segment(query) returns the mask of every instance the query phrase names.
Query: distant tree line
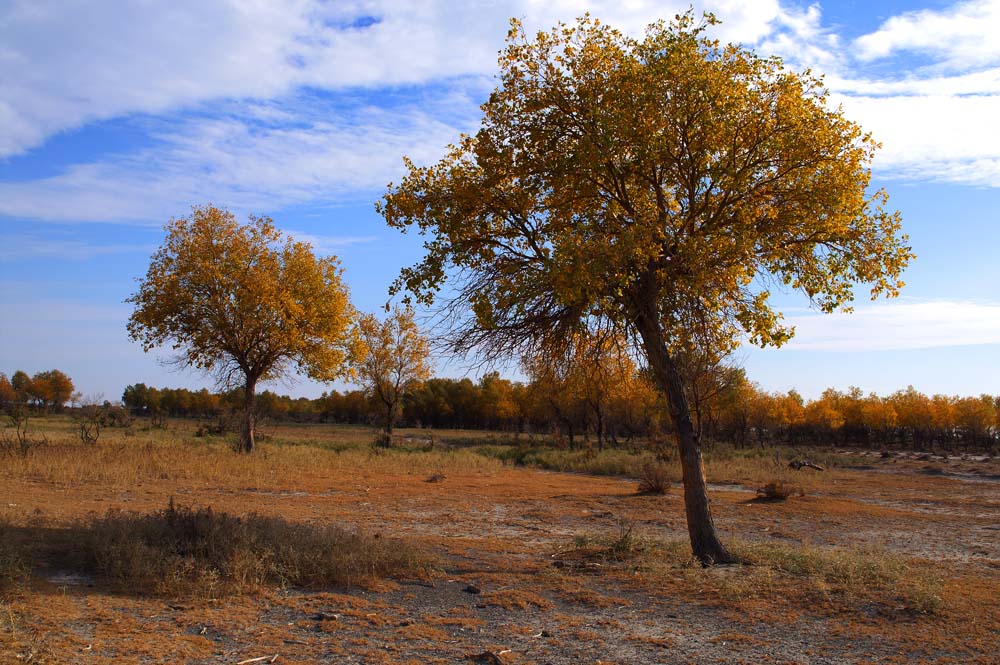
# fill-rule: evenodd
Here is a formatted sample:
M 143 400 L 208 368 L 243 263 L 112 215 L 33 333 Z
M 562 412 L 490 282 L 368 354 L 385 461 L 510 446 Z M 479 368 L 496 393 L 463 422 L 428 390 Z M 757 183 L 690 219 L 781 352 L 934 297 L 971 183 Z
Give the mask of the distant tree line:
M 1000 396 L 971 396 L 925 395 L 911 386 L 884 397 L 855 388 L 843 392 L 831 388 L 809 401 L 794 390 L 785 393 L 765 391 L 747 378 L 744 369 L 720 366 L 691 374 L 695 379 L 687 386 L 701 440 L 708 446 L 721 443 L 742 447 L 788 444 L 996 451 L 1000 444 Z M 625 360 L 586 356 L 557 362 L 543 359 L 525 363 L 528 382 L 511 381 L 492 371 L 479 379 L 432 378 L 413 383 L 402 397 L 398 425 L 406 427 L 487 430 L 551 435 L 556 444 L 572 448 L 632 445 L 639 441 L 666 439 L 673 433 L 660 396 L 646 371 Z M 266 390 L 257 395 L 257 414 L 270 420 L 307 423 L 372 424 L 378 422 L 385 403 L 369 390 L 330 391 L 315 399 L 290 397 Z M 125 388 L 121 402 L 136 416 L 214 418 L 244 409 L 244 392 L 240 389 L 217 392 L 206 389 L 156 388 L 139 382 Z M 0 411 L 29 408 L 37 412 L 61 412 L 72 402 L 82 402 L 70 377 L 56 368 L 30 375 L 20 369 L 9 376 L 0 372 Z
M 829 388 L 818 399 L 806 400 L 794 390 L 785 393 L 767 392 L 749 380 L 742 369 L 720 366 L 702 377 L 698 385 L 688 385 L 700 439 L 708 446 L 721 443 L 742 447 L 788 444 L 996 451 L 1000 437 L 1000 396 L 966 397 L 924 394 L 910 387 L 887 396 L 866 394 L 856 387 L 844 392 Z M 673 433 L 662 402 L 645 369 L 618 366 L 612 371 L 589 370 L 558 373 L 534 369 L 527 382 L 511 381 L 494 372 L 478 379 L 433 378 L 417 383 L 403 396 L 398 425 L 444 429 L 476 429 L 551 435 L 556 444 L 572 448 L 632 445 L 649 440 L 664 440 Z M 375 423 L 384 405 L 368 391 L 330 391 L 315 399 L 295 398 L 265 390 L 258 395 L 258 415 L 279 421 L 366 424 Z M 152 388 L 140 383 L 126 387 L 122 400 L 134 415 L 159 414 L 176 417 L 213 417 L 242 408 L 242 392 Z

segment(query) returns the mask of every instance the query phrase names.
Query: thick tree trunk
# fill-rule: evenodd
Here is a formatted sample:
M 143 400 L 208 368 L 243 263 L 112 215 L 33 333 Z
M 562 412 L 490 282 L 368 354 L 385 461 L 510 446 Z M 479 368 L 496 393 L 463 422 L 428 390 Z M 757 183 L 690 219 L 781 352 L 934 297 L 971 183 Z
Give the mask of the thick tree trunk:
M 239 451 L 243 453 L 249 453 L 253 452 L 255 445 L 256 394 L 255 387 L 256 382 L 248 379 L 244 387 L 245 399 L 243 418 L 240 431 L 240 436 Z
M 710 509 L 702 455 L 679 371 L 669 352 L 658 320 L 647 312 L 636 317 L 636 325 L 641 336 L 648 360 L 660 389 L 667 395 L 672 422 L 678 434 L 687 524 L 693 555 L 704 565 L 735 562 L 735 558 L 724 547 L 717 536 Z

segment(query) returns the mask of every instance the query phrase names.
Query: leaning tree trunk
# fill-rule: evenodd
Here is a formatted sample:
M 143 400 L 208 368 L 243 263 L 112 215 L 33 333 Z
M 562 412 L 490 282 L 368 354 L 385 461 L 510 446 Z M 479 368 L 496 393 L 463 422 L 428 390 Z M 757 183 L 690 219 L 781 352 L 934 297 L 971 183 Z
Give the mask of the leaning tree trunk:
M 684 491 L 684 497 L 687 523 L 693 555 L 703 564 L 730 563 L 736 561 L 718 539 L 710 510 L 704 466 L 697 433 L 693 424 L 681 376 L 665 342 L 659 321 L 647 312 L 636 317 L 636 325 L 643 343 L 647 358 L 660 389 L 667 395 L 671 419 L 678 434 Z
M 244 391 L 244 411 L 240 431 L 239 451 L 243 453 L 249 453 L 253 452 L 255 445 L 256 398 L 255 387 L 256 382 L 249 379 L 245 382 Z

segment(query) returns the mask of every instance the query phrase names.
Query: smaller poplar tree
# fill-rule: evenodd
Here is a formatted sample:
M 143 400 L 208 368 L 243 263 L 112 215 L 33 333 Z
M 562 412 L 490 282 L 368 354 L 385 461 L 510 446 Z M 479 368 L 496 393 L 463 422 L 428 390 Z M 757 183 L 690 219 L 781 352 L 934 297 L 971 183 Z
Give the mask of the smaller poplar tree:
M 279 378 L 295 370 L 317 380 L 329 381 L 349 373 L 349 361 L 356 349 L 355 314 L 337 257 L 316 257 L 308 243 L 295 241 L 275 228 L 270 218 L 251 216 L 249 225 L 241 225 L 229 211 L 209 205 L 193 208 L 191 217 L 174 219 L 165 226 L 166 240 L 153 256 L 146 277 L 139 282 L 139 289 L 127 301 L 136 307 L 128 323 L 129 338 L 142 344 L 144 351 L 169 343 L 179 353 L 177 364 L 210 372 L 222 387 L 243 386 L 244 399 L 239 451 L 252 452 L 254 443 L 257 383 Z
M 385 444 L 390 445 L 394 424 L 398 417 L 403 396 L 418 382 L 430 377 L 428 341 L 420 332 L 415 320 L 412 308 L 397 305 L 383 322 L 371 314 L 361 315 L 358 325 L 359 336 L 364 348 L 356 367 L 358 381 L 377 402 L 381 408 Z

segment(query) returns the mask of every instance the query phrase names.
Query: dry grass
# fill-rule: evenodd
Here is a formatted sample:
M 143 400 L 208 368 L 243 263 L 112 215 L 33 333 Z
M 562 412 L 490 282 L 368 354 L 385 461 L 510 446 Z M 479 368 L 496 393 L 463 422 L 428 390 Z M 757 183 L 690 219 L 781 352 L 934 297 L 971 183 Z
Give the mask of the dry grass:
M 655 644 L 675 642 L 689 658 L 755 660 L 760 651 L 733 645 L 737 632 L 757 636 L 798 621 L 814 638 L 816 659 L 858 660 L 859 650 L 875 645 L 872 656 L 991 662 L 997 625 L 994 486 L 914 473 L 877 475 L 833 466 L 832 471 L 794 470 L 786 468 L 796 452 L 716 450 L 706 453 L 714 512 L 725 543 L 750 564 L 701 569 L 684 539 L 683 500 L 676 493 L 667 496 L 637 496 L 633 479 L 654 456 L 625 450 L 567 451 L 482 443 L 485 436 L 455 431 L 450 437 L 434 431 L 434 447 L 427 446 L 428 431 L 407 431 L 391 450 L 372 451 L 372 429 L 302 424 L 267 429 L 260 449 L 251 456 L 230 452 L 227 437 L 194 437 L 196 423 L 171 422 L 167 430 L 146 429 L 141 421 L 130 435 L 115 427 L 103 431 L 97 446 L 82 446 L 67 419 L 39 419 L 37 433 L 52 443 L 25 459 L 6 457 L 0 467 L 8 498 L 0 505 L 0 520 L 13 524 L 15 547 L 7 550 L 45 564 L 6 603 L 23 619 L 0 626 L 0 653 L 31 653 L 26 624 L 35 626 L 63 661 L 81 655 L 162 662 L 233 661 L 281 652 L 281 661 L 456 660 L 494 646 L 490 636 L 510 634 L 511 614 L 557 616 L 569 606 L 581 629 L 593 630 L 607 645 L 602 654 L 573 639 L 573 632 L 559 622 L 550 636 L 526 640 L 527 649 L 547 645 L 577 662 L 592 662 L 614 650 L 623 633 L 608 621 L 621 618 L 620 606 L 641 617 L 650 611 L 650 625 L 636 631 L 652 643 L 634 643 L 644 662 L 656 662 Z M 329 550 L 325 525 L 358 524 L 364 532 L 404 536 L 407 542 L 440 554 L 445 575 L 435 575 L 433 589 L 418 584 L 379 584 L 382 592 L 341 590 L 340 594 L 292 589 L 272 593 L 272 586 L 329 586 L 333 563 L 287 558 L 274 543 L 315 542 L 298 550 Z M 180 546 L 164 536 L 168 496 L 217 510 L 188 509 L 183 533 L 208 531 L 203 540 L 214 545 Z M 749 503 L 747 490 L 774 480 L 808 489 L 806 498 L 771 504 Z M 100 569 L 93 554 L 90 561 L 45 560 L 86 543 L 88 552 L 104 541 L 105 558 L 118 562 Z M 695 607 L 690 630 L 672 631 L 662 608 Z M 456 604 L 482 632 L 432 620 Z M 265 587 L 264 593 L 232 595 L 219 602 L 175 602 L 168 595 L 207 596 Z M 54 573 L 91 571 L 96 585 L 55 582 Z M 527 466 L 569 467 L 608 478 L 510 468 L 519 461 Z M 248 530 L 234 555 L 216 533 Z M 712 641 L 699 638 L 695 646 L 688 635 L 723 635 L 729 645 L 713 650 Z M 460 592 L 470 582 L 481 585 L 490 603 Z M 675 458 L 663 460 L 663 471 L 671 480 L 680 476 Z M 544 661 L 558 652 L 525 652 L 522 658 Z M 533 637 L 549 623 L 520 626 Z M 369 577 L 368 568 L 348 573 L 348 580 Z M 758 540 L 733 543 L 733 532 Z M 859 634 L 868 646 L 852 647 Z M 108 580 L 121 591 L 108 594 Z
M 681 584 L 689 592 L 697 588 L 713 602 L 736 608 L 761 608 L 761 603 L 775 611 L 786 609 L 823 615 L 878 613 L 886 616 L 909 615 L 937 615 L 945 609 L 942 579 L 925 563 L 908 561 L 884 551 L 853 547 L 833 548 L 738 541 L 729 544 L 731 552 L 745 563 L 739 565 L 704 568 L 692 559 L 687 542 L 678 541 L 667 543 L 650 543 L 642 562 L 644 570 L 655 579 Z
M 87 524 L 81 534 L 85 567 L 120 591 L 171 596 L 216 597 L 223 594 L 252 591 L 274 585 L 310 588 L 365 584 L 384 577 L 425 576 L 432 561 L 427 555 L 401 541 L 330 526 L 322 527 L 292 523 L 280 518 L 255 515 L 236 517 L 207 508 L 176 507 L 172 501 L 166 509 L 149 515 L 114 511 Z
M 737 595 L 772 595 L 774 588 L 798 587 L 804 598 L 817 603 L 831 603 L 834 608 L 855 609 L 869 603 L 880 612 L 894 614 L 902 611 L 915 614 L 936 614 L 942 610 L 942 581 L 928 567 L 910 563 L 900 557 L 879 550 L 851 548 L 827 548 L 738 543 L 735 552 L 751 563 L 749 574 L 730 581 L 728 591 Z
M 556 553 L 557 568 L 595 572 L 639 571 L 647 584 L 662 585 L 685 595 L 705 595 L 710 602 L 736 608 L 756 603 L 827 615 L 873 610 L 886 615 L 937 615 L 945 609 L 942 578 L 925 562 L 908 560 L 877 549 L 853 547 L 829 547 L 738 541 L 728 544 L 732 553 L 744 563 L 732 566 L 703 567 L 692 555 L 689 544 L 682 540 L 664 541 L 647 537 L 631 520 L 619 518 L 614 529 L 601 533 L 575 536 L 572 545 Z
M 804 491 L 801 487 L 797 487 L 784 480 L 771 480 L 756 490 L 757 496 L 759 500 L 768 501 L 784 501 L 793 495 L 804 496 Z
M 17 604 L 0 600 L 0 663 L 35 663 L 39 664 L 64 662 L 56 658 L 46 639 L 46 635 L 37 628 L 35 618 L 25 613 Z
M 476 448 L 477 453 L 514 466 L 526 466 L 548 470 L 635 478 L 642 482 L 651 471 L 656 473 L 657 484 L 667 485 L 681 482 L 681 468 L 674 449 L 669 447 L 658 453 L 640 448 L 633 449 L 611 448 L 599 451 L 593 449 L 567 450 L 544 446 L 531 446 L 489 445 Z M 837 469 L 838 463 L 851 464 L 853 459 L 820 452 L 811 455 L 812 459 L 824 465 L 829 470 L 822 472 L 806 469 L 790 472 L 787 461 L 801 456 L 796 450 L 779 447 L 765 450 L 755 449 L 738 450 L 720 446 L 705 452 L 706 474 L 710 482 L 758 487 L 775 479 L 786 480 L 805 490 L 817 490 L 844 477 L 843 473 Z
M 514 466 L 526 466 L 554 471 L 586 473 L 601 475 L 638 477 L 644 462 L 653 459 L 652 455 L 647 453 L 638 454 L 624 449 L 608 449 L 599 452 L 594 450 L 565 450 L 543 446 L 508 446 L 490 445 L 477 447 L 476 451 L 480 454 Z M 672 480 L 679 479 L 679 468 L 674 471 Z
M 289 478 L 341 475 L 353 469 L 365 468 L 384 473 L 429 474 L 460 470 L 468 472 L 492 473 L 501 468 L 501 463 L 464 449 L 443 449 L 426 452 L 405 446 L 386 450 L 370 450 L 371 432 L 370 428 L 316 425 L 284 425 L 274 429 L 252 455 L 234 455 L 227 437 L 196 437 L 198 423 L 193 421 L 172 421 L 167 428 L 106 429 L 96 444 L 84 447 L 80 443 L 71 419 L 50 417 L 32 422 L 50 442 L 27 457 L 8 457 L 0 470 L 0 478 L 18 478 L 69 485 L 93 484 L 114 487 L 132 487 L 143 481 L 179 481 L 193 485 L 235 485 L 263 489 L 286 487 Z
M 639 494 L 661 495 L 668 493 L 671 482 L 671 475 L 670 470 L 665 463 L 658 460 L 647 460 L 642 466 L 639 478 L 638 490 Z
M 98 443 L 82 451 L 74 422 L 68 417 L 52 416 L 31 420 L 31 434 L 49 441 L 25 457 L 10 456 L 0 472 L 0 478 L 24 478 L 55 483 L 130 486 L 145 480 L 176 480 L 188 483 L 231 484 L 267 489 L 282 486 L 285 478 L 314 474 L 328 475 L 353 468 L 367 468 L 386 473 L 431 473 L 464 472 L 494 473 L 505 464 L 550 470 L 636 478 L 658 488 L 680 482 L 682 472 L 676 459 L 659 460 L 652 452 L 638 449 L 564 450 L 543 446 L 509 445 L 510 437 L 486 431 L 399 429 L 391 448 L 371 447 L 373 431 L 370 427 L 289 423 L 263 427 L 257 452 L 250 455 L 234 455 L 231 449 L 234 435 L 198 436 L 199 422 L 174 419 L 161 429 L 139 420 L 130 428 L 105 428 Z M 767 451 L 720 448 L 706 452 L 706 472 L 710 482 L 758 487 L 775 479 L 791 482 L 805 491 L 815 491 L 841 478 L 834 457 L 819 459 L 831 471 L 788 471 L 787 460 L 798 455 L 794 450 L 774 449 Z M 657 488 L 639 492 L 660 493 Z

